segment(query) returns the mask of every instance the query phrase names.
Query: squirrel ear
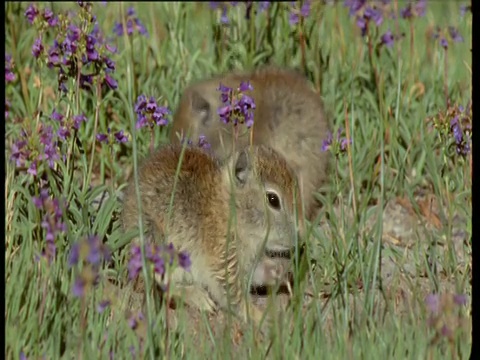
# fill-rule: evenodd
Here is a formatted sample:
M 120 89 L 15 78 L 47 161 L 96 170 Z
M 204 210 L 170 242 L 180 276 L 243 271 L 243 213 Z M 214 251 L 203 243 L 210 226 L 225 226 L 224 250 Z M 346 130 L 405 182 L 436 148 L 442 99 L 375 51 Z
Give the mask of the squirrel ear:
M 238 153 L 238 154 L 235 165 L 235 177 L 240 184 L 245 184 L 249 174 L 251 166 L 250 165 L 250 160 L 247 148 L 243 150 Z
M 197 91 L 193 91 L 190 95 L 191 104 L 191 108 L 194 115 L 203 125 L 207 125 L 211 120 L 211 107 L 208 101 Z

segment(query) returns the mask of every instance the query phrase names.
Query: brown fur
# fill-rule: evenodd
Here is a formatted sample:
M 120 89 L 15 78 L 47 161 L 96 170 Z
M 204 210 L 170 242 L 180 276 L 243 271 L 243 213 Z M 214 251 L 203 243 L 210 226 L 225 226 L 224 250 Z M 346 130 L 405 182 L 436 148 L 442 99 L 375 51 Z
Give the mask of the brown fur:
M 254 111 L 253 144 L 264 144 L 274 149 L 283 156 L 296 171 L 303 190 L 306 216 L 313 221 L 320 205 L 314 195 L 327 178 L 328 154 L 321 151 L 322 142 L 327 136 L 328 124 L 319 94 L 315 93 L 306 78 L 290 70 L 267 67 L 251 72 L 241 72 L 227 74 L 193 84 L 185 90 L 174 116 L 170 137 L 173 143 L 177 143 L 183 134 L 194 140 L 204 134 L 216 155 L 221 158 L 227 158 L 232 152 L 232 126 L 221 121 L 217 114 L 217 109 L 221 105 L 220 92 L 216 90 L 220 82 L 224 85 L 235 88 L 239 86 L 240 82 L 250 80 L 254 90 L 245 93 L 253 98 L 257 106 Z M 236 148 L 242 148 L 249 144 L 249 136 L 246 132 L 237 139 Z
M 174 290 L 182 295 L 188 304 L 203 310 L 212 311 L 218 305 L 223 308 L 231 306 L 246 317 L 247 305 L 245 299 L 247 282 L 258 258 L 262 257 L 264 251 L 282 251 L 295 247 L 296 229 L 296 211 L 300 212 L 298 218 L 303 218 L 296 178 L 284 159 L 272 149 L 264 147 L 253 147 L 237 152 L 227 161 L 221 163 L 203 149 L 186 147 L 176 185 L 171 218 L 168 219 L 171 195 L 174 189 L 175 175 L 180 158 L 182 146 L 163 146 L 145 160 L 138 173 L 145 235 L 158 242 L 165 241 L 172 242 L 176 249 L 190 253 L 192 264 L 190 273 L 180 268 L 174 270 L 172 278 Z M 130 181 L 126 191 L 122 220 L 125 232 L 138 226 L 138 208 L 134 182 Z M 267 191 L 277 193 L 281 201 L 281 210 L 272 208 L 266 199 Z M 231 197 L 233 195 L 236 217 L 229 228 Z M 260 320 L 261 312 L 253 306 L 251 310 L 256 321 Z M 270 272 L 272 263 L 264 262 L 265 272 Z M 231 302 L 227 302 L 226 290 L 230 290 Z

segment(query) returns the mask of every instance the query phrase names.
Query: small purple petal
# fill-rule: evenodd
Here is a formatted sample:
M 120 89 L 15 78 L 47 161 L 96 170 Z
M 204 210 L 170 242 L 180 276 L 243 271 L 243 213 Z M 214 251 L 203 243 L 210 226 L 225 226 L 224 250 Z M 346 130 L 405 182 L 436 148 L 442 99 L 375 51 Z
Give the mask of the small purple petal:
M 105 82 L 109 88 L 113 90 L 117 89 L 118 85 L 117 81 L 111 77 L 111 76 L 107 74 L 105 77 Z
M 97 311 L 100 313 L 103 313 L 106 308 L 111 304 L 110 300 L 104 300 L 100 302 L 97 307 Z
M 96 135 L 96 139 L 100 142 L 106 142 L 104 143 L 108 142 L 108 135 L 106 134 L 101 133 Z

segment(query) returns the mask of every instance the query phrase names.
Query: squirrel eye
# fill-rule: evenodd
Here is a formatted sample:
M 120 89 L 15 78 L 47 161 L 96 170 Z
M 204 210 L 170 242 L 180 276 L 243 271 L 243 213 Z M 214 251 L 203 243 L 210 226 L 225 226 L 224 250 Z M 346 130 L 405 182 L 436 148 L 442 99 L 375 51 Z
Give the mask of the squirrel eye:
M 266 194 L 268 202 L 269 202 L 270 206 L 277 210 L 279 210 L 281 207 L 279 198 L 276 193 L 271 192 L 267 192 Z

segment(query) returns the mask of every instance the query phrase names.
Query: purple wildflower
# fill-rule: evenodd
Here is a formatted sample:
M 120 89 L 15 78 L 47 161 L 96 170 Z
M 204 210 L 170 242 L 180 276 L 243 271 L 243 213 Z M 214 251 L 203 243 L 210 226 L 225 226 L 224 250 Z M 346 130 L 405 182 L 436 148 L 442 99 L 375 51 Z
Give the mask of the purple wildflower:
M 24 14 L 28 21 L 32 24 L 39 13 L 38 9 L 32 4 L 30 4 Z
M 106 134 L 100 133 L 96 135 L 96 139 L 100 142 L 104 142 L 107 143 L 108 141 L 108 134 Z
M 454 42 L 463 42 L 464 40 L 462 36 L 461 36 L 459 32 L 455 27 L 451 26 L 448 27 L 449 34 L 451 38 Z
M 34 176 L 37 176 L 37 161 L 35 160 L 33 161 L 32 161 L 27 171 L 27 173 L 28 173 Z
M 327 133 L 327 138 L 323 140 L 322 146 L 321 149 L 324 152 L 328 151 L 330 148 L 332 144 L 333 140 L 333 136 L 331 132 L 329 130 Z
M 367 7 L 364 12 L 364 17 L 368 22 L 368 20 L 372 20 L 375 22 L 376 26 L 380 26 L 381 25 L 383 21 L 383 17 L 381 11 L 377 9 L 371 7 Z
M 178 253 L 178 259 L 180 267 L 188 271 L 190 270 L 191 262 L 191 260 L 188 253 L 182 251 Z
M 309 16 L 310 12 L 311 5 L 311 1 L 309 0 L 305 0 L 300 10 L 300 12 L 301 16 L 305 18 Z
M 48 59 L 47 66 L 50 68 L 57 66 L 60 66 L 60 52 L 58 43 L 55 41 L 53 46 L 49 49 L 48 54 Z
M 5 54 L 5 82 L 7 83 L 15 81 L 16 77 L 16 75 L 12 72 L 13 62 L 11 56 L 7 54 Z
M 131 279 L 135 279 L 138 275 L 140 272 L 142 268 L 142 263 L 141 250 L 140 246 L 133 246 L 131 250 L 131 254 L 130 259 L 128 264 L 129 278 Z
M 299 11 L 295 8 L 295 2 L 293 2 L 289 17 L 289 24 L 292 26 L 297 24 L 300 20 L 300 18 L 305 18 L 309 16 L 310 12 L 311 4 L 311 0 L 306 0 L 302 5 Z
M 296 25 L 299 21 L 299 15 L 297 13 L 293 12 L 291 12 L 289 16 L 289 23 L 291 26 Z
M 468 299 L 466 295 L 464 294 L 456 294 L 453 296 L 453 300 L 456 305 L 461 306 L 465 306 L 467 303 Z
M 128 142 L 128 137 L 125 135 L 123 130 L 120 131 L 115 133 L 114 136 L 116 141 L 120 143 L 124 143 Z
M 52 119 L 56 121 L 62 122 L 62 121 L 64 117 L 61 113 L 57 112 L 55 108 L 52 113 L 51 118 Z
M 425 16 L 426 8 L 426 0 L 417 0 L 415 3 L 412 1 L 409 2 L 406 7 L 400 10 L 400 14 L 402 18 L 406 19 L 410 19 L 414 17 L 421 17 Z
M 91 75 L 87 75 L 81 74 L 80 77 L 80 86 L 81 88 L 86 90 L 91 89 L 91 88 L 93 84 L 93 76 Z
M 238 89 L 241 93 L 242 92 L 250 90 L 253 90 L 253 87 L 248 80 L 247 82 L 242 81 Z
M 134 330 L 138 327 L 139 323 L 144 321 L 144 316 L 142 312 L 138 312 L 136 315 L 132 313 L 129 317 L 128 319 L 128 323 L 131 329 Z
M 72 292 L 75 297 L 83 297 L 85 292 L 86 282 L 82 277 L 77 277 L 72 288 Z
M 28 158 L 30 152 L 26 149 L 27 141 L 25 140 L 17 140 L 12 144 L 11 149 L 11 155 L 10 159 L 15 161 L 17 167 L 19 167 L 23 166 Z
M 44 48 L 42 43 L 41 38 L 37 38 L 34 43 L 32 47 L 32 55 L 36 58 L 38 58 L 43 51 Z
M 71 42 L 78 41 L 80 38 L 82 33 L 80 28 L 74 24 L 70 24 L 68 30 L 67 37 Z
M 138 129 L 148 125 L 153 128 L 154 124 L 160 126 L 166 126 L 169 122 L 166 116 L 171 113 L 169 109 L 158 105 L 154 97 L 151 97 L 147 102 L 147 98 L 144 94 L 137 97 L 137 101 L 134 106 L 135 111 L 137 114 L 137 119 L 136 128 Z
M 69 267 L 72 267 L 82 262 L 84 265 L 80 274 L 76 278 L 72 290 L 73 295 L 77 297 L 83 297 L 85 293 L 86 287 L 95 286 L 99 283 L 99 270 L 103 261 L 110 261 L 111 255 L 109 248 L 104 244 L 98 236 L 94 235 L 89 235 L 84 239 L 74 244 L 71 249 L 68 262 Z
M 253 111 L 256 107 L 254 100 L 249 96 L 243 93 L 244 91 L 253 90 L 252 85 L 248 82 L 242 82 L 238 88 L 235 91 L 231 88 L 220 83 L 217 90 L 221 92 L 220 97 L 223 104 L 217 109 L 217 113 L 223 123 L 228 123 L 232 121 L 235 126 L 239 123 L 245 123 L 248 129 L 253 125 Z
M 426 6 L 427 0 L 417 0 L 416 4 L 414 6 L 415 12 L 417 16 L 417 17 L 421 17 L 425 16 L 426 10 Z
M 73 129 L 74 127 L 77 131 L 79 129 L 81 122 L 87 122 L 87 119 L 85 115 L 84 114 L 80 114 L 80 115 L 73 116 Z
M 165 116 L 171 112 L 165 107 L 160 107 L 160 106 L 156 108 L 156 109 L 152 116 L 152 117 L 157 125 L 160 126 L 164 126 L 168 125 L 168 121 Z
M 164 249 L 164 254 L 165 252 L 168 256 L 168 262 L 170 266 L 173 264 L 174 259 L 176 252 L 173 243 L 170 242 Z
M 109 305 L 110 307 L 111 301 L 107 299 L 108 300 L 103 300 L 99 303 L 97 307 L 97 311 L 102 314 Z
M 84 243 L 89 250 L 85 260 L 92 265 L 97 266 L 103 261 L 109 261 L 111 257 L 110 252 L 107 246 L 105 246 L 99 237 L 94 235 L 89 235 Z
M 58 137 L 63 141 L 65 141 L 71 134 L 69 129 L 66 126 L 62 126 L 58 129 L 57 133 Z
M 149 121 L 147 117 L 143 114 L 138 114 L 137 116 L 136 129 L 139 129 L 148 125 L 149 123 Z
M 261 12 L 265 11 L 266 10 L 270 7 L 271 3 L 271 1 L 260 1 L 259 4 L 259 8 Z
M 180 266 L 185 269 L 188 269 L 190 265 L 190 260 L 185 252 L 181 252 L 177 253 L 171 243 L 167 246 L 163 246 L 151 243 L 147 243 L 145 246 L 145 254 L 147 263 L 153 264 L 154 273 L 162 276 L 165 274 L 165 267 L 166 263 L 172 265 L 175 257 L 178 257 Z M 131 256 L 128 264 L 129 274 L 129 278 L 132 279 L 136 278 L 139 274 L 142 268 L 142 258 L 140 245 L 134 245 L 131 250 Z
M 466 4 L 462 4 L 460 7 L 460 16 L 463 17 L 464 17 L 467 12 L 467 11 L 471 11 L 471 6 L 470 6 Z
M 359 12 L 366 3 L 366 0 L 345 0 L 344 2 L 344 6 L 349 8 L 349 15 L 352 16 Z
M 44 10 L 43 16 L 45 21 L 47 21 L 47 22 L 50 27 L 55 27 L 58 23 L 58 17 L 54 16 L 53 12 L 49 9 L 48 8 Z
M 80 250 L 81 246 L 79 245 L 82 244 L 78 242 L 74 244 L 73 244 L 69 255 L 68 266 L 71 267 L 77 265 L 80 259 Z
M 469 125 L 465 125 L 463 130 L 459 120 L 459 116 L 457 114 L 450 122 L 450 130 L 455 142 L 457 154 L 463 155 L 467 155 L 470 151 L 471 147 L 470 148 L 471 138 L 470 129 Z
M 426 296 L 425 302 L 429 311 L 434 314 L 438 314 L 440 310 L 440 296 L 437 294 L 430 294 Z
M 96 42 L 97 44 L 97 39 L 93 36 L 92 35 L 88 35 L 87 37 L 86 44 L 87 56 L 88 60 L 93 61 L 97 60 L 99 59 L 99 55 L 95 47 Z
M 142 35 L 147 37 L 149 36 L 148 32 L 146 28 L 139 18 L 137 17 L 134 9 L 130 7 L 127 11 L 125 25 L 126 29 L 124 29 L 122 21 L 115 22 L 114 26 L 113 31 L 118 37 L 123 36 L 126 30 L 126 34 L 129 36 L 133 34 L 135 30 Z
M 211 146 L 204 135 L 200 135 L 199 137 L 198 144 L 199 147 L 205 149 L 210 149 Z
M 44 250 L 42 252 L 42 256 L 46 257 L 50 263 L 55 257 L 56 251 L 55 238 L 60 234 L 66 232 L 67 228 L 65 223 L 63 221 L 63 207 L 66 205 L 64 201 L 60 201 L 57 199 L 51 199 L 47 190 L 42 190 L 38 198 L 33 198 L 32 200 L 37 208 L 44 210 L 45 213 L 40 226 L 46 230 L 46 242 Z
M 440 38 L 439 42 L 441 46 L 445 49 L 449 48 L 448 47 L 448 42 L 445 37 L 440 37 Z
M 391 31 L 392 30 L 387 30 L 387 32 L 381 36 L 380 44 L 381 42 L 381 44 L 391 48 L 394 44 L 394 37 Z
M 138 96 L 137 101 L 134 106 L 134 111 L 137 113 L 142 112 L 145 108 L 147 104 L 147 98 L 146 96 L 142 94 L 143 95 Z
M 113 90 L 117 89 L 118 85 L 117 81 L 110 76 L 111 75 L 107 75 L 109 74 L 105 75 L 105 83 L 109 88 Z
M 103 56 L 103 60 L 107 68 L 108 69 L 113 71 L 114 69 L 115 71 L 115 62 L 113 61 L 109 58 L 105 56 L 104 58 Z
M 6 98 L 5 100 L 5 118 L 6 120 L 9 116 L 9 112 L 11 105 L 11 104 Z
M 156 110 L 157 106 L 157 105 L 156 101 L 154 97 L 150 97 L 150 99 L 148 103 L 146 105 L 146 112 L 152 113 Z
M 327 138 L 323 140 L 322 146 L 321 149 L 323 152 L 333 149 L 333 150 L 337 156 L 345 152 L 346 152 L 348 144 L 352 144 L 352 140 L 348 141 L 346 137 L 342 137 L 342 132 L 344 131 L 340 128 L 341 129 L 338 129 L 336 137 L 334 138 L 332 133 L 329 130 L 327 133 Z
M 223 24 L 228 24 L 229 22 L 229 20 L 227 14 L 227 10 L 228 10 L 226 5 L 223 5 L 222 8 L 221 16 L 220 21 Z

